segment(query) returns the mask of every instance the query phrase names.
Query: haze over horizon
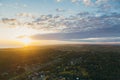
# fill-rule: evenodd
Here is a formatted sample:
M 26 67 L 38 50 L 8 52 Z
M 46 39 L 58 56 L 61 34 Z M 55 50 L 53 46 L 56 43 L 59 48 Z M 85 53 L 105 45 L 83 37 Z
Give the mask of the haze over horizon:
M 120 44 L 120 1 L 118 0 L 36 0 L 38 1 L 32 0 L 0 0 L 0 48 L 3 47 L 12 47 L 28 45 L 41 45 L 62 44 L 89 44 Z

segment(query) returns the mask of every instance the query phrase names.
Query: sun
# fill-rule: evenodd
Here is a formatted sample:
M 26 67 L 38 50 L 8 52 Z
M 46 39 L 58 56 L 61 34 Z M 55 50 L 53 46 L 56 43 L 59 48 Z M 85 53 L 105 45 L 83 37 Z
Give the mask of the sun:
M 26 38 L 22 38 L 20 41 L 23 43 L 25 44 L 23 45 L 28 45 L 32 42 L 30 38 L 24 37 Z

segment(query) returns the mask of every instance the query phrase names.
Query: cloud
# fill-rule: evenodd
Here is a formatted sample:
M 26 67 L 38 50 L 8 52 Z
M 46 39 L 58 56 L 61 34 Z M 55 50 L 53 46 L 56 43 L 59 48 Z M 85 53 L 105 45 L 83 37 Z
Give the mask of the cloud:
M 120 25 L 119 21 L 120 23 L 120 14 L 118 13 L 116 13 L 104 14 L 97 16 L 91 14 L 87 12 L 80 12 L 75 15 L 69 16 L 68 17 L 57 15 L 55 16 L 51 14 L 47 15 L 41 15 L 38 17 L 33 17 L 35 16 L 29 13 L 21 13 L 16 16 L 20 16 L 19 17 L 13 18 L 9 19 L 11 18 L 2 18 L 1 22 L 3 22 L 5 24 L 18 26 L 25 27 L 33 28 L 33 29 L 54 32 L 60 32 L 64 33 L 69 32 L 67 33 L 72 32 L 84 32 L 96 30 L 101 29 L 112 28 L 116 26 L 119 26 Z
M 98 7 L 99 10 L 97 11 L 103 12 L 107 12 L 105 13 L 112 12 L 114 10 L 118 10 L 119 9 L 120 11 L 119 6 L 120 8 L 120 1 L 118 0 L 98 0 L 95 2 L 95 6 Z
M 80 0 L 71 0 L 71 2 L 75 3 L 79 1 Z
M 56 11 L 59 12 L 65 12 L 65 10 L 60 8 L 57 8 Z
M 81 5 L 82 2 L 84 5 L 85 6 L 93 8 L 97 8 L 99 12 L 111 12 L 114 10 L 112 9 L 117 9 L 118 10 L 119 9 L 120 10 L 119 6 L 120 8 L 120 1 L 118 0 L 71 0 L 72 3 L 77 3 L 77 5 Z
M 57 2 L 61 2 L 61 0 L 56 0 Z
M 107 3 L 109 1 L 107 0 L 96 0 L 95 2 L 96 4 Z
M 73 39 L 80 38 L 80 37 L 79 33 L 52 33 L 48 34 L 38 34 L 31 36 L 32 39 L 41 40 L 68 40 Z
M 113 28 L 109 29 L 111 28 L 106 28 L 108 29 L 103 29 L 105 30 L 101 29 L 91 31 L 83 32 L 76 32 L 62 33 L 54 33 L 44 34 L 40 34 L 32 35 L 31 38 L 37 40 L 55 40 L 70 41 L 77 41 L 92 42 L 92 41 L 95 42 L 96 40 L 96 42 L 100 41 L 98 42 L 107 42 L 108 41 L 113 42 L 114 41 L 119 42 L 120 40 L 120 35 L 119 37 L 120 33 L 119 32 L 120 30 L 117 30 L 120 28 L 117 28 L 113 30 Z
M 98 38 L 94 37 L 96 38 L 89 38 L 77 39 L 72 39 L 72 41 L 77 41 L 90 42 L 120 42 L 120 37 L 96 37 Z
M 90 13 L 88 12 L 79 12 L 81 13 L 77 13 L 77 16 L 83 17 L 90 16 Z
M 20 23 L 17 21 L 18 20 L 13 18 L 13 19 L 6 18 L 2 18 L 1 22 L 5 24 L 14 25 L 18 25 Z
M 120 6 L 120 1 L 118 0 L 69 0 L 73 3 L 76 3 L 81 4 L 82 3 L 86 6 L 90 6 L 88 7 L 92 6 L 96 7 L 100 9 L 100 8 L 103 9 L 109 9 L 110 10 L 112 8 L 119 8 Z M 61 2 L 62 0 L 56 0 L 57 2 Z M 63 0 L 64 1 L 66 0 Z
M 39 32 L 38 33 L 38 34 L 31 36 L 33 39 L 37 39 L 39 40 L 44 39 L 55 40 L 59 40 L 78 41 L 120 41 L 119 39 L 120 33 L 120 13 L 118 9 L 120 8 L 120 1 L 118 0 L 68 0 L 73 3 L 72 4 L 72 5 L 76 4 L 76 3 L 80 5 L 79 8 L 77 7 L 79 6 L 72 6 L 72 8 L 77 8 L 79 9 L 69 9 L 73 11 L 73 14 L 67 14 L 66 8 L 61 8 L 57 7 L 57 10 L 55 7 L 56 12 L 52 14 L 48 13 L 41 15 L 43 14 L 38 14 L 37 16 L 34 14 L 26 12 L 22 12 L 17 14 L 13 17 L 10 18 L 6 17 L 1 17 L 0 22 L 1 23 L 11 28 L 11 26 L 26 27 L 31 29 L 31 28 Z M 14 5 L 8 4 L 4 4 L 4 6 L 11 7 L 15 7 L 19 8 L 19 7 L 23 8 L 28 6 L 26 4 L 14 3 L 12 4 Z M 49 33 L 47 34 L 39 34 L 40 31 L 44 31 Z M 55 0 L 58 2 L 63 2 L 66 0 Z M 3 6 L 2 2 L 1 4 L 0 2 L 0 6 Z M 26 37 L 24 36 L 19 36 L 19 38 L 22 37 Z M 86 10 L 82 10 L 82 7 L 83 9 L 87 9 Z M 22 8 L 21 10 L 23 10 Z M 80 8 L 81 10 L 79 10 Z M 66 2 L 67 4 L 67 1 Z M 71 3 L 70 4 L 71 6 Z M 91 11 L 92 10 L 94 11 Z
M 87 6 L 89 6 L 93 4 L 91 0 L 83 0 L 83 3 Z
M 87 6 L 89 6 L 93 4 L 92 0 L 71 0 L 72 3 L 82 3 Z
M 67 17 L 57 16 L 53 16 L 49 18 L 45 18 L 45 20 L 39 20 L 36 22 L 49 21 L 50 19 L 49 25 L 51 25 L 48 27 L 46 27 L 47 30 L 56 30 L 56 32 L 47 34 L 38 34 L 31 36 L 31 38 L 39 40 L 54 40 L 71 41 L 76 41 L 93 42 L 115 42 L 113 41 L 119 42 L 120 40 L 120 36 L 119 38 L 120 32 L 119 34 L 120 30 L 120 22 L 119 24 L 120 20 L 120 15 L 119 13 L 115 13 L 105 14 L 98 16 L 94 16 L 87 12 L 83 12 L 76 14 L 77 15 Z M 40 30 L 42 28 L 41 26 Z M 51 26 L 52 26 L 53 27 L 49 27 Z M 45 26 L 44 28 L 45 30 Z
M 15 22 L 16 20 L 17 19 L 12 19 L 4 18 L 1 20 L 5 23 L 10 22 Z
M 34 18 L 35 16 L 33 14 L 24 12 L 22 13 L 18 13 L 17 16 L 20 17 L 25 17 Z

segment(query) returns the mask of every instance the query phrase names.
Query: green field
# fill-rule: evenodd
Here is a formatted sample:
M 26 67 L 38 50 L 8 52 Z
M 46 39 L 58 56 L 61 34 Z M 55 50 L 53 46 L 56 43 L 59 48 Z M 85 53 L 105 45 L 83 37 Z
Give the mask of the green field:
M 104 45 L 54 45 L 52 46 L 34 46 L 21 48 L 1 49 L 0 50 L 0 80 L 120 80 L 120 46 Z

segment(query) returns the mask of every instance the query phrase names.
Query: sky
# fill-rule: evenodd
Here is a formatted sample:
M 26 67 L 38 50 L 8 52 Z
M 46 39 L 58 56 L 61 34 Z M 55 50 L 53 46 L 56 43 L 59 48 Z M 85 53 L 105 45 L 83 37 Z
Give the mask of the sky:
M 22 43 L 22 39 L 26 38 L 30 38 L 32 43 L 31 44 L 45 45 L 48 44 L 61 44 L 78 43 L 85 44 L 83 43 L 96 44 L 120 44 L 120 0 L 0 0 L 0 47 L 15 47 L 23 45 Z

